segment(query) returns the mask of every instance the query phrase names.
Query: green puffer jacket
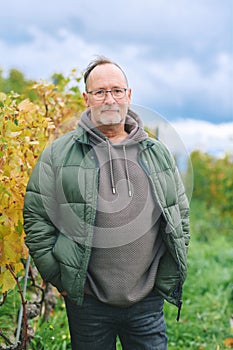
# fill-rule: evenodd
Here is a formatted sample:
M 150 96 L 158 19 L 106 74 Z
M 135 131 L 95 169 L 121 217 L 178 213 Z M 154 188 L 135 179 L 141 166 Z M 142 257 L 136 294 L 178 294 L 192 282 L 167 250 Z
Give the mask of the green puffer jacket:
M 26 236 L 26 244 L 33 259 L 43 279 L 52 284 L 60 291 L 66 290 L 71 300 L 78 304 L 82 304 L 87 269 L 91 251 L 91 245 L 97 205 L 98 183 L 99 170 L 94 151 L 89 143 L 87 133 L 79 126 L 76 131 L 71 132 L 57 139 L 43 151 L 38 162 L 35 167 L 29 181 L 25 197 L 24 214 L 24 225 Z M 161 233 L 167 248 L 167 252 L 161 259 L 154 288 L 169 301 L 181 308 L 182 286 L 186 276 L 187 266 L 187 249 L 189 241 L 189 208 L 183 185 L 173 159 L 166 147 L 158 141 L 149 138 L 139 143 L 139 163 L 146 173 L 150 181 L 154 197 L 161 207 L 162 215 Z

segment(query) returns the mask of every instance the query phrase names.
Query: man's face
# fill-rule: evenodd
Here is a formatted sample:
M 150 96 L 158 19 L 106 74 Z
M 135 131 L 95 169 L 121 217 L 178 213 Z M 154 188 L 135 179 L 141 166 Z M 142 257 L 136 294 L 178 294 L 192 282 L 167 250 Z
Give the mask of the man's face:
M 128 89 L 124 97 L 120 99 L 114 99 L 111 93 L 107 93 L 104 99 L 100 101 L 96 100 L 93 95 L 86 93 L 83 94 L 86 103 L 86 107 L 91 110 L 91 118 L 94 125 L 98 126 L 105 125 L 109 125 L 124 124 L 128 109 L 130 105 L 131 97 L 131 89 Z M 96 67 L 92 70 L 88 78 L 87 83 L 87 91 L 96 91 L 102 89 L 106 90 L 110 90 L 114 88 L 127 88 L 127 83 L 124 75 L 120 69 L 113 64 L 104 64 Z

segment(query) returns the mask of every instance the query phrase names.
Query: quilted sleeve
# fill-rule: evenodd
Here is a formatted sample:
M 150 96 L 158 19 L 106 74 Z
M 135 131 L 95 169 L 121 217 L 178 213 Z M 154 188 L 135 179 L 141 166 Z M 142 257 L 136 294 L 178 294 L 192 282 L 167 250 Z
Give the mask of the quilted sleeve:
M 165 156 L 167 160 L 168 164 L 170 164 L 172 171 L 173 171 L 176 189 L 176 191 L 178 198 L 178 202 L 181 219 L 181 223 L 183 232 L 184 239 L 187 250 L 189 248 L 188 247 L 190 239 L 190 229 L 189 208 L 189 203 L 185 190 L 184 184 L 175 161 L 174 157 L 165 145 L 163 145 L 163 151 L 165 152 Z
M 59 291 L 63 290 L 60 277 L 60 267 L 58 262 L 53 255 L 52 251 L 57 238 L 56 219 L 57 221 L 57 207 L 55 187 L 55 178 L 51 160 L 51 145 L 42 152 L 39 160 L 34 168 L 26 189 L 23 214 L 24 216 L 24 228 L 26 235 L 25 242 L 34 261 L 43 279 L 47 282 L 49 282 L 55 286 Z

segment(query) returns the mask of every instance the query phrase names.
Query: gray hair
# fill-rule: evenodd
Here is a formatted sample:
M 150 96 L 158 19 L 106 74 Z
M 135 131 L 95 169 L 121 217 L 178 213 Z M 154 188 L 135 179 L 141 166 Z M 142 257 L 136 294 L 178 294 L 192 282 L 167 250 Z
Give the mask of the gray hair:
M 118 67 L 122 72 L 126 80 L 127 85 L 128 87 L 128 80 L 125 73 L 124 72 L 120 66 L 116 63 L 110 59 L 104 56 L 97 56 L 97 58 L 90 62 L 84 72 L 84 81 L 86 89 L 87 91 L 87 81 L 90 74 L 92 70 L 96 67 L 100 65 L 108 64 L 112 64 Z

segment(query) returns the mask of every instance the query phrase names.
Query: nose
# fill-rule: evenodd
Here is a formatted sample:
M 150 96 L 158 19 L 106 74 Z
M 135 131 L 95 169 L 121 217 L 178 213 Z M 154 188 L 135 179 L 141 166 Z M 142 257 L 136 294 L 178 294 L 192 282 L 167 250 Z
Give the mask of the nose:
M 110 102 L 111 104 L 116 102 L 111 93 L 111 91 L 106 91 L 105 96 L 104 102 L 109 104 Z

